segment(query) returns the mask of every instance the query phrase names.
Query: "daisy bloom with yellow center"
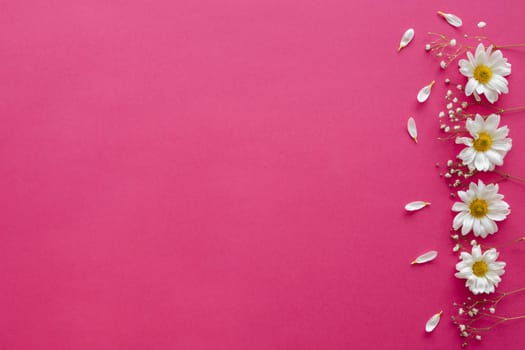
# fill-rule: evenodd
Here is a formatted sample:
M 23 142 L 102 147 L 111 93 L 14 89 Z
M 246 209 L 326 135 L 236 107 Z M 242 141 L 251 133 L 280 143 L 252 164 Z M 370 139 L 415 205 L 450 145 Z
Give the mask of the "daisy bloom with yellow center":
M 503 262 L 496 261 L 499 255 L 496 249 L 492 248 L 482 253 L 480 246 L 477 245 L 472 248 L 472 254 L 463 251 L 460 256 L 461 261 L 456 266 L 457 272 L 455 276 L 461 279 L 467 279 L 465 284 L 474 295 L 484 293 L 489 294 L 495 292 L 495 289 L 501 281 L 501 277 L 505 272 L 504 268 L 506 264 Z
M 481 42 L 477 47 L 474 56 L 471 52 L 467 52 L 468 59 L 461 59 L 459 62 L 460 72 L 469 79 L 465 87 L 465 92 L 468 97 L 474 93 L 478 95 L 484 94 L 489 102 L 493 103 L 497 101 L 501 93 L 508 93 L 508 80 L 504 77 L 510 75 L 511 71 L 511 65 L 503 56 L 500 50 L 492 52 L 493 46 L 489 46 L 486 50 Z
M 499 166 L 503 164 L 503 160 L 506 154 L 512 147 L 512 139 L 508 138 L 509 130 L 507 126 L 498 128 L 500 121 L 500 116 L 496 114 L 489 115 L 486 120 L 479 113 L 474 120 L 468 118 L 466 122 L 466 128 L 472 137 L 457 137 L 455 141 L 458 144 L 463 144 L 467 146 L 457 156 L 470 170 L 487 171 L 495 170 L 495 166 Z
M 452 207 L 452 211 L 458 212 L 453 221 L 453 229 L 457 231 L 460 227 L 462 235 L 467 235 L 471 230 L 476 237 L 486 238 L 490 234 L 494 234 L 499 230 L 496 221 L 503 221 L 510 213 L 509 204 L 503 201 L 504 196 L 498 193 L 500 187 L 496 184 L 485 185 L 480 179 L 477 184 L 471 182 L 468 191 L 458 191 L 458 196 L 464 202 L 456 202 Z

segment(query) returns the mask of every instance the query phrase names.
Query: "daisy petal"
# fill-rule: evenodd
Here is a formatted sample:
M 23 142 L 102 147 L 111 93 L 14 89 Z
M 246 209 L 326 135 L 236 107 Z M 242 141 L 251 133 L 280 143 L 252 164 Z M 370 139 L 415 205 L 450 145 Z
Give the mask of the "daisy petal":
M 438 326 L 442 313 L 443 315 L 443 310 L 438 313 L 433 315 L 426 323 L 425 327 L 425 331 L 429 333 L 433 331 Z
M 453 14 L 449 13 L 445 13 L 441 11 L 438 11 L 438 14 L 444 18 L 451 26 L 457 27 L 461 27 L 462 25 L 462 20 L 457 16 Z
M 417 130 L 416 123 L 413 117 L 410 117 L 408 120 L 407 125 L 407 129 L 409 134 L 416 143 L 418 142 L 417 137 L 418 135 Z
M 422 103 L 426 101 L 429 97 L 431 92 L 432 87 L 435 83 L 435 81 L 432 81 L 432 82 L 421 89 L 418 94 L 417 97 L 418 102 Z
M 429 262 L 433 260 L 437 257 L 438 253 L 437 251 L 431 250 L 419 256 L 410 263 L 413 264 L 421 264 Z
M 403 35 L 400 41 L 400 44 L 398 50 L 399 51 L 403 48 L 405 47 L 413 40 L 415 33 L 413 28 L 409 28 Z
M 416 211 L 421 209 L 431 204 L 430 202 L 422 201 L 412 201 L 414 202 L 407 203 L 405 206 L 405 210 L 408 211 Z

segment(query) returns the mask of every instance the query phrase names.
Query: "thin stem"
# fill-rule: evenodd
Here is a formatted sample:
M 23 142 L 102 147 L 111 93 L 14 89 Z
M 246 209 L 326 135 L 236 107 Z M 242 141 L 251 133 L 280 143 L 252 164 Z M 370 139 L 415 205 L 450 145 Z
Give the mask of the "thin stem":
M 446 40 L 447 38 L 447 37 L 441 34 L 433 32 L 427 32 L 428 35 L 432 35 L 439 36 L 441 39 Z
M 495 323 L 491 325 L 486 327 L 480 328 L 471 327 L 471 329 L 478 331 L 487 331 L 505 322 L 514 320 L 525 319 L 525 315 L 521 315 L 523 316 L 509 317 L 503 317 L 497 316 L 497 318 L 500 318 L 500 321 L 496 322 Z
M 488 249 L 493 248 L 500 249 L 500 248 L 508 246 L 515 243 L 519 243 L 523 241 L 525 241 L 525 236 L 524 236 L 517 239 L 504 243 L 500 245 L 490 247 L 484 246 L 483 247 L 484 249 Z
M 524 287 L 508 292 L 503 292 L 502 294 L 505 296 L 511 295 L 517 293 L 525 291 L 525 287 Z M 523 236 L 521 239 L 520 237 L 520 240 L 524 240 Z
M 504 109 L 487 103 L 483 101 L 480 101 L 476 104 L 485 107 L 490 108 L 494 110 L 499 113 L 503 113 Z
M 518 106 L 520 107 L 505 108 L 501 108 L 499 109 L 500 113 L 513 112 L 518 111 L 525 110 L 525 106 Z
M 519 293 L 525 291 L 525 287 L 523 287 L 521 288 L 507 292 L 501 292 L 501 296 L 495 300 L 494 299 L 494 303 L 491 305 L 494 307 L 496 307 L 501 300 L 506 297 L 513 294 Z
M 488 104 L 482 101 L 478 102 L 476 104 L 485 107 L 490 108 L 494 110 L 498 113 L 502 114 L 503 113 L 513 112 L 525 110 L 525 106 L 514 107 L 506 108 L 498 107 L 491 104 Z
M 494 48 L 497 49 L 506 48 L 521 47 L 525 47 L 525 43 L 519 43 L 521 44 L 516 44 L 500 45 L 494 45 Z
M 494 172 L 503 177 L 503 179 L 509 179 L 524 183 L 525 183 L 525 178 L 523 178 L 511 175 L 507 173 L 495 170 L 497 171 Z

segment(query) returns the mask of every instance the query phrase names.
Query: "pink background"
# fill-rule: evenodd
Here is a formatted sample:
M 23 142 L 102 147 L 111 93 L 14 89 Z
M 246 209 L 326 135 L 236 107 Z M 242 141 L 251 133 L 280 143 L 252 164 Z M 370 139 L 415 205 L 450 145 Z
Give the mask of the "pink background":
M 444 86 L 439 82 L 426 105 L 417 105 L 416 92 L 433 79 L 442 82 L 445 76 L 458 77 L 455 68 L 444 73 L 423 49 L 427 30 L 455 33 L 436 13 L 437 9 L 456 13 L 464 19 L 464 31 L 472 33 L 478 20 L 488 21 L 487 34 L 500 43 L 525 42 L 522 1 L 490 2 L 427 1 L 259 0 L 186 1 L 106 0 L 9 0 L 0 2 L 0 349 L 39 349 L 441 349 L 459 346 L 458 334 L 449 321 L 452 302 L 468 296 L 462 282 L 453 277 L 456 256 L 450 251 L 451 200 L 434 164 L 455 156 L 458 147 L 438 141 L 437 114 L 443 106 Z M 525 186 L 507 181 L 500 187 L 514 211 L 491 242 L 504 242 L 523 234 Z M 525 176 L 525 113 L 505 116 L 515 143 L 503 168 L 516 175 Z M 506 50 L 505 54 L 513 65 L 509 95 L 501 97 L 501 106 L 525 104 L 525 50 Z M 524 246 L 504 248 L 501 258 L 509 263 L 501 291 L 524 286 Z M 517 322 L 488 333 L 480 349 L 514 349 L 516 336 L 523 335 L 525 324 Z M 427 249 L 439 249 L 440 257 L 429 265 L 413 267 L 408 262 Z M 423 333 L 425 320 L 443 308 L 444 320 L 432 335 Z M 420 128 L 420 143 L 416 146 L 406 134 L 406 119 L 413 114 Z M 407 216 L 402 205 L 416 199 L 430 200 L 433 206 Z M 409 27 L 416 28 L 416 39 L 406 50 L 396 53 L 401 34 Z M 523 296 L 501 306 L 508 314 L 525 313 Z

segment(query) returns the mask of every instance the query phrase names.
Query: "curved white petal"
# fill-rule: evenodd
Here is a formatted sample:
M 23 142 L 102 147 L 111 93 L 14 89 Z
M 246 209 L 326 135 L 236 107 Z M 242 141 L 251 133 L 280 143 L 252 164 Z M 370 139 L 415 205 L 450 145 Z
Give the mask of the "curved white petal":
M 413 117 L 408 118 L 407 127 L 408 132 L 411 137 L 416 143 L 418 142 L 417 137 L 418 135 L 417 130 L 416 123 Z
M 421 264 L 429 262 L 433 260 L 438 256 L 438 252 L 434 250 L 431 250 L 419 256 L 410 263 L 413 264 Z
M 421 209 L 431 204 L 430 202 L 422 201 L 412 201 L 414 202 L 407 203 L 405 206 L 405 210 L 408 211 L 416 211 Z
M 490 103 L 494 103 L 498 100 L 499 96 L 498 91 L 496 90 L 486 88 L 484 92 L 485 95 Z
M 400 41 L 400 44 L 398 50 L 399 51 L 403 48 L 407 46 L 413 39 L 415 34 L 415 32 L 413 28 L 409 28 L 403 35 Z
M 423 87 L 418 93 L 417 98 L 418 102 L 422 103 L 426 101 L 429 97 L 431 92 L 432 87 L 435 83 L 435 81 L 432 81 L 431 83 Z
M 441 11 L 438 11 L 438 14 L 444 18 L 451 26 L 457 27 L 461 27 L 462 25 L 462 20 L 457 16 L 453 14 L 449 13 L 445 13 Z
M 440 321 L 443 311 L 440 311 L 440 312 L 433 315 L 426 323 L 425 327 L 425 331 L 429 333 L 433 331 L 438 325 Z

